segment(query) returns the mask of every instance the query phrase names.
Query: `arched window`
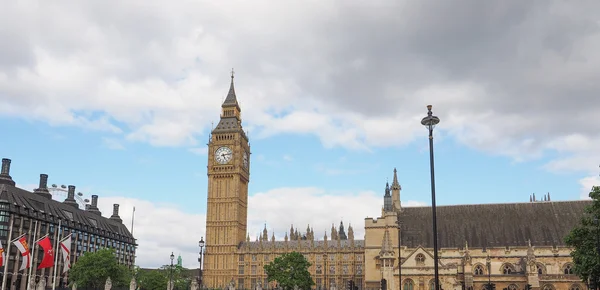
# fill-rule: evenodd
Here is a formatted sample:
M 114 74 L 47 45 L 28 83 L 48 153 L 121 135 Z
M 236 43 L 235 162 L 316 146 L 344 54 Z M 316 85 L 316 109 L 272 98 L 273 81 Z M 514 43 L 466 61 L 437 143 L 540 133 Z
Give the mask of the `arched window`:
M 417 254 L 415 258 L 417 265 L 423 265 L 425 260 L 425 256 L 421 253 Z
M 582 285 L 576 284 L 572 284 L 569 288 L 569 290 L 582 290 L 584 289 L 580 286 Z
M 410 279 L 406 279 L 403 286 L 403 290 L 414 290 L 414 282 Z
M 552 284 L 545 284 L 542 288 L 542 290 L 555 290 Z
M 538 263 L 536 266 L 537 266 L 537 272 L 540 276 L 541 275 L 546 273 L 545 268 L 543 264 Z
M 476 265 L 473 271 L 473 273 L 475 276 L 479 276 L 484 275 L 484 267 L 481 265 Z
M 572 264 L 569 263 L 565 265 L 564 266 L 563 270 L 564 274 L 569 275 L 573 274 L 573 268 Z
M 502 270 L 503 274 L 507 275 L 511 274 L 515 272 L 513 266 L 509 264 L 505 264 L 502 266 Z
M 518 290 L 518 286 L 514 284 L 510 284 L 507 288 L 509 290 Z
M 436 281 L 432 279 L 431 281 L 430 279 L 429 286 L 429 290 L 435 290 L 435 285 L 434 281 Z

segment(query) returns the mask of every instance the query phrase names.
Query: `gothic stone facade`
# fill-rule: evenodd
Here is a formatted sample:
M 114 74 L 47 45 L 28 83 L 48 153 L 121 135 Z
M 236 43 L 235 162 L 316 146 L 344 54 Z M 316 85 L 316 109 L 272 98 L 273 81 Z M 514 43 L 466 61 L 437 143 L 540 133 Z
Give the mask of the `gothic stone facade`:
M 398 289 L 401 282 L 405 290 L 431 290 L 433 274 L 431 207 L 402 207 L 400 201 L 400 187 L 395 169 L 391 187 L 386 185 L 381 216 L 375 219 L 365 218 L 365 240 L 355 239 L 352 227 L 348 227 L 347 237 L 341 224 L 339 232 L 333 225 L 329 240 L 326 234 L 322 240 L 316 239 L 313 229 L 309 227 L 302 234 L 292 227 L 283 241 L 276 241 L 272 233 L 270 240 L 266 228 L 257 240 L 252 242 L 247 234 L 248 185 L 250 178 L 250 146 L 241 124 L 241 110 L 237 100 L 232 76 L 229 92 L 223 104 L 220 122 L 211 133 L 209 144 L 208 171 L 208 198 L 206 229 L 207 246 L 204 264 L 204 285 L 210 288 L 223 288 L 233 283 L 238 289 L 252 289 L 260 285 L 264 288 L 272 288 L 275 284 L 269 283 L 262 267 L 281 254 L 295 251 L 303 254 L 312 265 L 309 270 L 319 290 L 327 285 L 341 290 L 351 278 L 362 289 L 380 289 L 380 279 L 387 279 L 388 289 Z M 569 248 L 565 247 L 564 238 L 584 213 L 584 208 L 590 201 L 551 202 L 549 196 L 542 203 L 535 200 L 525 203 L 438 206 L 439 266 L 442 289 L 467 289 L 480 290 L 489 280 L 496 284 L 497 289 L 521 290 L 529 283 L 534 289 L 553 290 L 583 290 L 584 286 L 574 274 Z
M 72 266 L 84 252 L 92 252 L 104 248 L 114 248 L 119 262 L 132 268 L 135 262 L 136 240 L 123 223 L 119 215 L 119 204 L 114 204 L 111 218 L 103 217 L 97 206 L 98 196 L 93 195 L 91 204 L 85 209 L 80 209 L 75 197 L 75 186 L 69 186 L 67 197 L 64 202 L 55 201 L 47 187 L 48 175 L 44 174 L 40 175 L 39 187 L 32 192 L 16 187 L 15 182 L 10 175 L 10 168 L 11 160 L 2 158 L 2 165 L 0 173 L 0 240 L 5 250 L 9 248 L 9 241 L 16 238 L 22 234 L 27 234 L 28 243 L 32 248 L 36 220 L 38 224 L 36 237 L 39 238 L 47 234 L 53 242 L 72 233 L 71 255 L 70 260 Z M 0 276 L 7 271 L 6 289 L 16 289 L 25 290 L 28 271 L 17 271 L 22 262 L 21 256 L 16 247 L 11 245 L 10 251 L 6 253 L 7 261 L 5 265 L 0 271 Z M 36 270 L 43 254 L 42 248 L 37 247 L 37 251 L 32 253 L 33 267 L 32 275 L 36 275 L 34 281 L 45 281 L 49 287 L 52 281 L 53 268 Z M 60 275 L 63 268 L 62 256 L 58 258 L 57 282 L 61 285 L 68 283 L 68 272 L 64 275 Z M 59 219 L 61 223 L 61 229 L 60 234 L 58 229 Z

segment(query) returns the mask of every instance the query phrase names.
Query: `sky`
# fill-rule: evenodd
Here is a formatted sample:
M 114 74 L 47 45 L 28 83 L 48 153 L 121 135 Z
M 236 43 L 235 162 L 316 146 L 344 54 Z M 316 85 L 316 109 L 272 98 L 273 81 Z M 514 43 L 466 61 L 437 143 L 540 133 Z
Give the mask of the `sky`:
M 592 185 L 599 185 L 600 159 L 600 113 L 600 1 L 531 1 L 333 1 L 313 0 L 267 1 L 135 0 L 123 1 L 5 1 L 0 16 L 0 157 L 12 159 L 11 174 L 20 188 L 35 189 L 41 172 L 49 175 L 49 184 L 75 185 L 85 198 L 97 193 L 103 216 L 111 216 L 113 203 L 120 203 L 120 215 L 130 230 L 135 206 L 134 236 L 138 239 L 137 265 L 154 268 L 168 263 L 171 252 L 182 256 L 184 267 L 197 267 L 198 240 L 204 236 L 207 188 L 207 143 L 210 130 L 219 120 L 220 106 L 229 89 L 230 73 L 234 68 L 236 91 L 252 150 L 249 195 L 248 233 L 253 241 L 264 226 L 280 240 L 292 225 L 304 231 L 309 224 L 318 239 L 342 221 L 353 226 L 357 239 L 364 236 L 364 218 L 380 216 L 386 182 L 392 180 L 394 167 L 398 170 L 403 206 L 426 206 L 431 204 L 428 132 L 420 123 L 430 103 L 441 121 L 434 131 L 436 201 L 438 205 L 527 202 L 534 192 L 538 199 L 549 193 L 553 201 L 586 199 Z M 64 201 L 64 194 L 56 191 L 55 199 Z

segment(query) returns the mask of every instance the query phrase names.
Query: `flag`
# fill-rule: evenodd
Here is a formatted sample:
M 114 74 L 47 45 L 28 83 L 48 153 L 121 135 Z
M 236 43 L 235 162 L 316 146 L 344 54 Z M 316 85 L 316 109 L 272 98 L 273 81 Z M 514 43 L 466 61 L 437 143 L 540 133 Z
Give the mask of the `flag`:
M 1 241 L 0 243 L 0 267 L 4 266 L 6 260 L 6 256 L 5 251 L 3 247 Z
M 54 264 L 54 252 L 52 248 L 52 244 L 48 236 L 45 237 L 36 243 L 41 247 L 42 247 L 44 254 L 41 262 L 39 266 L 38 265 L 38 269 L 48 268 L 53 266 Z
M 19 271 L 23 270 L 30 267 L 31 265 L 31 255 L 25 234 L 18 239 L 13 242 L 13 243 L 17 248 L 20 252 L 22 257 L 23 257 L 23 261 L 19 269 Z
M 70 235 L 64 239 L 60 242 L 60 246 L 62 254 L 64 267 L 63 269 L 63 273 L 67 272 L 70 268 L 71 267 L 70 260 L 71 239 L 71 235 Z

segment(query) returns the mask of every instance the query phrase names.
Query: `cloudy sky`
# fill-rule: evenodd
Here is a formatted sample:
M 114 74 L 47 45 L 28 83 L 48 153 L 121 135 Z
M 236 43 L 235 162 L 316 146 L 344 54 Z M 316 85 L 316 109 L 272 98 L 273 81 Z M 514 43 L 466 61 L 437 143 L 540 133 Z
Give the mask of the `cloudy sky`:
M 359 237 L 363 235 L 364 218 L 380 215 L 383 191 L 396 166 L 402 188 L 401 199 L 405 206 L 431 204 L 427 131 L 419 124 L 429 103 L 441 121 L 435 132 L 437 203 L 443 205 L 470 203 L 528 202 L 533 192 L 538 198 L 549 192 L 553 201 L 585 198 L 593 184 L 599 184 L 600 138 L 600 2 L 596 1 L 494 1 L 463 0 L 451 1 L 204 1 L 190 0 L 166 1 L 144 0 L 114 1 L 24 1 L 5 1 L 0 12 L 0 157 L 13 159 L 11 175 L 22 188 L 34 188 L 40 173 L 48 173 L 52 184 L 73 184 L 86 195 L 98 194 L 103 215 L 110 215 L 112 203 L 121 203 L 121 216 L 130 228 L 133 206 L 136 210 L 134 234 L 139 240 L 138 265 L 153 268 L 167 263 L 171 251 L 182 255 L 185 266 L 196 267 L 197 241 L 204 235 L 207 181 L 206 173 L 208 132 L 219 119 L 220 105 L 228 91 L 231 68 L 235 68 L 236 91 L 253 149 L 249 205 L 249 234 L 253 239 L 264 226 L 281 238 L 293 223 L 303 229 L 310 223 L 320 239 L 333 223 L 351 223 Z

